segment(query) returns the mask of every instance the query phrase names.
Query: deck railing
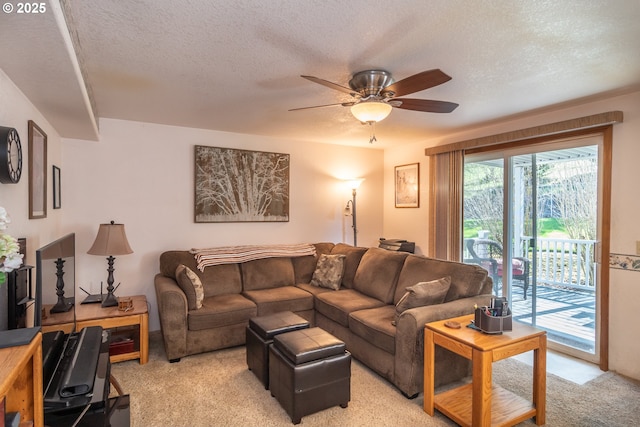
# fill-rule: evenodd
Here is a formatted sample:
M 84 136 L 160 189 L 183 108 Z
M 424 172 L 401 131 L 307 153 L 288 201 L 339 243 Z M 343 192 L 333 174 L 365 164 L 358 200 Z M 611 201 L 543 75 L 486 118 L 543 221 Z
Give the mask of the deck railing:
M 584 290 L 595 291 L 596 266 L 594 261 L 595 247 L 596 240 L 563 239 L 549 238 L 537 238 L 536 243 L 537 254 L 536 259 L 536 272 L 537 282 Z M 531 238 L 524 237 L 522 248 L 531 248 L 530 244 Z M 524 255 L 533 261 L 533 254 L 530 250 Z

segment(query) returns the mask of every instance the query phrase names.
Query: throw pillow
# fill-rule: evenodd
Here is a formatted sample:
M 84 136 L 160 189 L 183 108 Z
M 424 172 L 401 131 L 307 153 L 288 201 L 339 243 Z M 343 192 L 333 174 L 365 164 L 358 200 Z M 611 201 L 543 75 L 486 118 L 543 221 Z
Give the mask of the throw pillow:
M 200 278 L 191 269 L 181 263 L 176 269 L 175 277 L 178 284 L 185 294 L 187 298 L 188 306 L 189 310 L 201 309 L 204 296 L 204 290 Z
M 420 282 L 415 285 L 406 288 L 406 292 L 401 298 L 396 305 L 396 322 L 401 313 L 409 309 L 424 306 L 439 304 L 443 303 L 449 289 L 451 282 L 451 277 L 447 276 L 440 279 L 427 282 Z
M 346 255 L 340 254 L 328 255 L 326 254 L 321 254 L 319 258 L 311 280 L 311 285 L 337 290 L 340 288 L 344 272 Z

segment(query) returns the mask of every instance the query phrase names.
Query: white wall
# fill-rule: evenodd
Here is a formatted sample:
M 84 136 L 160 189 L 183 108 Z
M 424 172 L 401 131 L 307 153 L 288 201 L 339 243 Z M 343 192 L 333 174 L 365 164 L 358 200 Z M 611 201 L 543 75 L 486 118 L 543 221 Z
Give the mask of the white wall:
M 101 119 L 100 124 L 101 142 L 63 140 L 62 190 L 63 232 L 76 232 L 77 284 L 92 293 L 99 293 L 101 280 L 106 283 L 106 259 L 86 254 L 95 237 L 99 224 L 113 220 L 124 224 L 134 254 L 117 257 L 115 264 L 115 283 L 123 282 L 116 294 L 123 295 L 145 294 L 150 304 L 150 330 L 159 330 L 153 277 L 159 271 L 158 258 L 164 250 L 244 244 L 292 243 L 327 241 L 352 243 L 351 218 L 343 216 L 343 209 L 352 192 L 339 178 L 359 177 L 366 178 L 358 190 L 358 245 L 375 246 L 382 230 L 382 209 L 383 151 L 277 139 L 204 130 L 107 119 Z M 194 223 L 194 145 L 201 145 L 286 153 L 290 154 L 290 222 L 277 223 Z
M 44 244 L 60 236 L 61 211 L 52 209 L 53 204 L 52 199 L 51 164 L 60 165 L 61 161 L 61 138 L 49 123 L 7 76 L 0 68 L 0 126 L 15 128 L 20 138 L 23 155 L 23 163 L 21 179 L 17 184 L 0 184 L 0 205 L 6 209 L 11 219 L 11 223 L 6 233 L 16 238 L 26 238 L 27 252 L 24 262 L 29 265 L 35 265 L 35 250 Z M 29 220 L 29 213 L 28 196 L 29 192 L 28 141 L 28 120 L 33 120 L 47 135 L 48 160 L 47 173 L 47 218 Z M 6 313 L 7 307 L 7 286 L 0 286 L 0 328 L 5 329 L 7 325 Z M 32 277 L 35 287 L 35 273 Z
M 627 94 L 548 111 L 522 118 L 509 120 L 493 125 L 479 128 L 441 138 L 429 140 L 424 143 L 390 149 L 385 151 L 384 235 L 388 237 L 400 237 L 415 240 L 418 247 L 425 251 L 429 237 L 427 229 L 428 211 L 427 201 L 428 193 L 428 159 L 424 154 L 424 149 L 428 147 L 540 125 L 620 109 L 624 114 L 624 123 L 614 125 L 611 228 L 611 253 L 635 255 L 635 242 L 640 239 L 640 225 L 636 218 L 640 208 L 637 186 L 640 179 L 640 91 Z M 640 330 L 634 326 L 640 324 L 640 272 L 611 269 L 610 286 L 610 369 L 640 380 L 640 365 L 637 361 L 637 356 L 640 352 Z M 414 162 L 421 162 L 421 205 L 419 209 L 395 209 L 393 187 L 394 166 Z
M 429 189 L 428 188 L 428 158 L 424 154 L 425 144 L 419 144 L 407 145 L 392 149 L 385 150 L 384 166 L 385 170 L 384 189 L 384 238 L 405 239 L 416 243 L 416 254 L 426 254 L 427 250 Z M 395 208 L 395 167 L 419 162 L 419 208 Z
M 52 194 L 51 165 L 61 165 L 61 140 L 56 131 L 7 76 L 0 68 L 0 126 L 15 128 L 19 135 L 23 152 L 23 167 L 21 179 L 18 184 L 0 184 L 0 205 L 8 211 L 12 221 L 7 232 L 16 238 L 23 237 L 27 238 L 27 257 L 26 262 L 33 265 L 35 261 L 35 249 L 59 236 L 62 210 L 53 210 Z M 47 218 L 29 220 L 28 209 L 29 176 L 28 159 L 28 120 L 33 120 L 47 135 L 48 157 L 47 176 Z

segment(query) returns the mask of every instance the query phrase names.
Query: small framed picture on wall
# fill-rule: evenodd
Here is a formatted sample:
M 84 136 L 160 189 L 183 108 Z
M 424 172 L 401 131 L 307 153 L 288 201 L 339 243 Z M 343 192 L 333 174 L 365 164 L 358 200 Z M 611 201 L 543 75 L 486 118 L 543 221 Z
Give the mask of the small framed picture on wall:
M 419 208 L 419 163 L 414 163 L 395 167 L 395 208 Z
M 53 209 L 61 209 L 61 171 L 59 167 L 53 165 Z

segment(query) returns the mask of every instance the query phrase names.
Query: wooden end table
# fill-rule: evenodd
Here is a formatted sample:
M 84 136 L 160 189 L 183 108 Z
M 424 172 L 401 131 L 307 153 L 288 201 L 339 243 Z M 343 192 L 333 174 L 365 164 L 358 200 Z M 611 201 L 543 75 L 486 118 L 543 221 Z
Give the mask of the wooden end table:
M 148 309 L 146 295 L 132 296 L 133 308 L 128 311 L 120 311 L 117 306 L 103 308 L 100 303 L 83 304 L 75 303 L 75 327 L 77 331 L 90 326 L 100 326 L 104 329 L 112 329 L 130 326 L 137 327 L 137 332 L 134 337 L 134 347 L 133 351 L 113 355 L 109 357 L 112 363 L 135 359 L 139 359 L 140 364 L 146 364 L 148 360 Z M 66 333 L 73 331 L 73 309 L 66 313 L 49 314 L 43 321 L 43 332 L 54 330 L 62 330 Z M 48 305 L 44 308 L 48 313 Z
M 469 315 L 425 324 L 424 371 L 424 411 L 433 417 L 435 408 L 461 426 L 512 426 L 533 417 L 537 425 L 545 425 L 546 385 L 546 349 L 547 343 L 546 332 L 527 325 L 513 322 L 513 331 L 506 331 L 500 335 L 491 335 L 466 327 L 475 316 Z M 534 350 L 533 381 L 533 403 L 492 383 L 492 363 L 530 350 Z M 435 395 L 434 381 L 435 353 L 436 344 L 472 361 L 472 383 L 461 386 Z M 457 321 L 463 326 L 459 329 L 452 329 L 444 325 L 446 321 Z
M 0 420 L 3 427 L 5 413 L 12 412 L 20 412 L 21 425 L 32 425 L 36 427 L 42 427 L 44 423 L 43 394 L 42 351 L 42 334 L 38 332 L 29 344 L 0 349 L 0 399 L 5 401 Z

